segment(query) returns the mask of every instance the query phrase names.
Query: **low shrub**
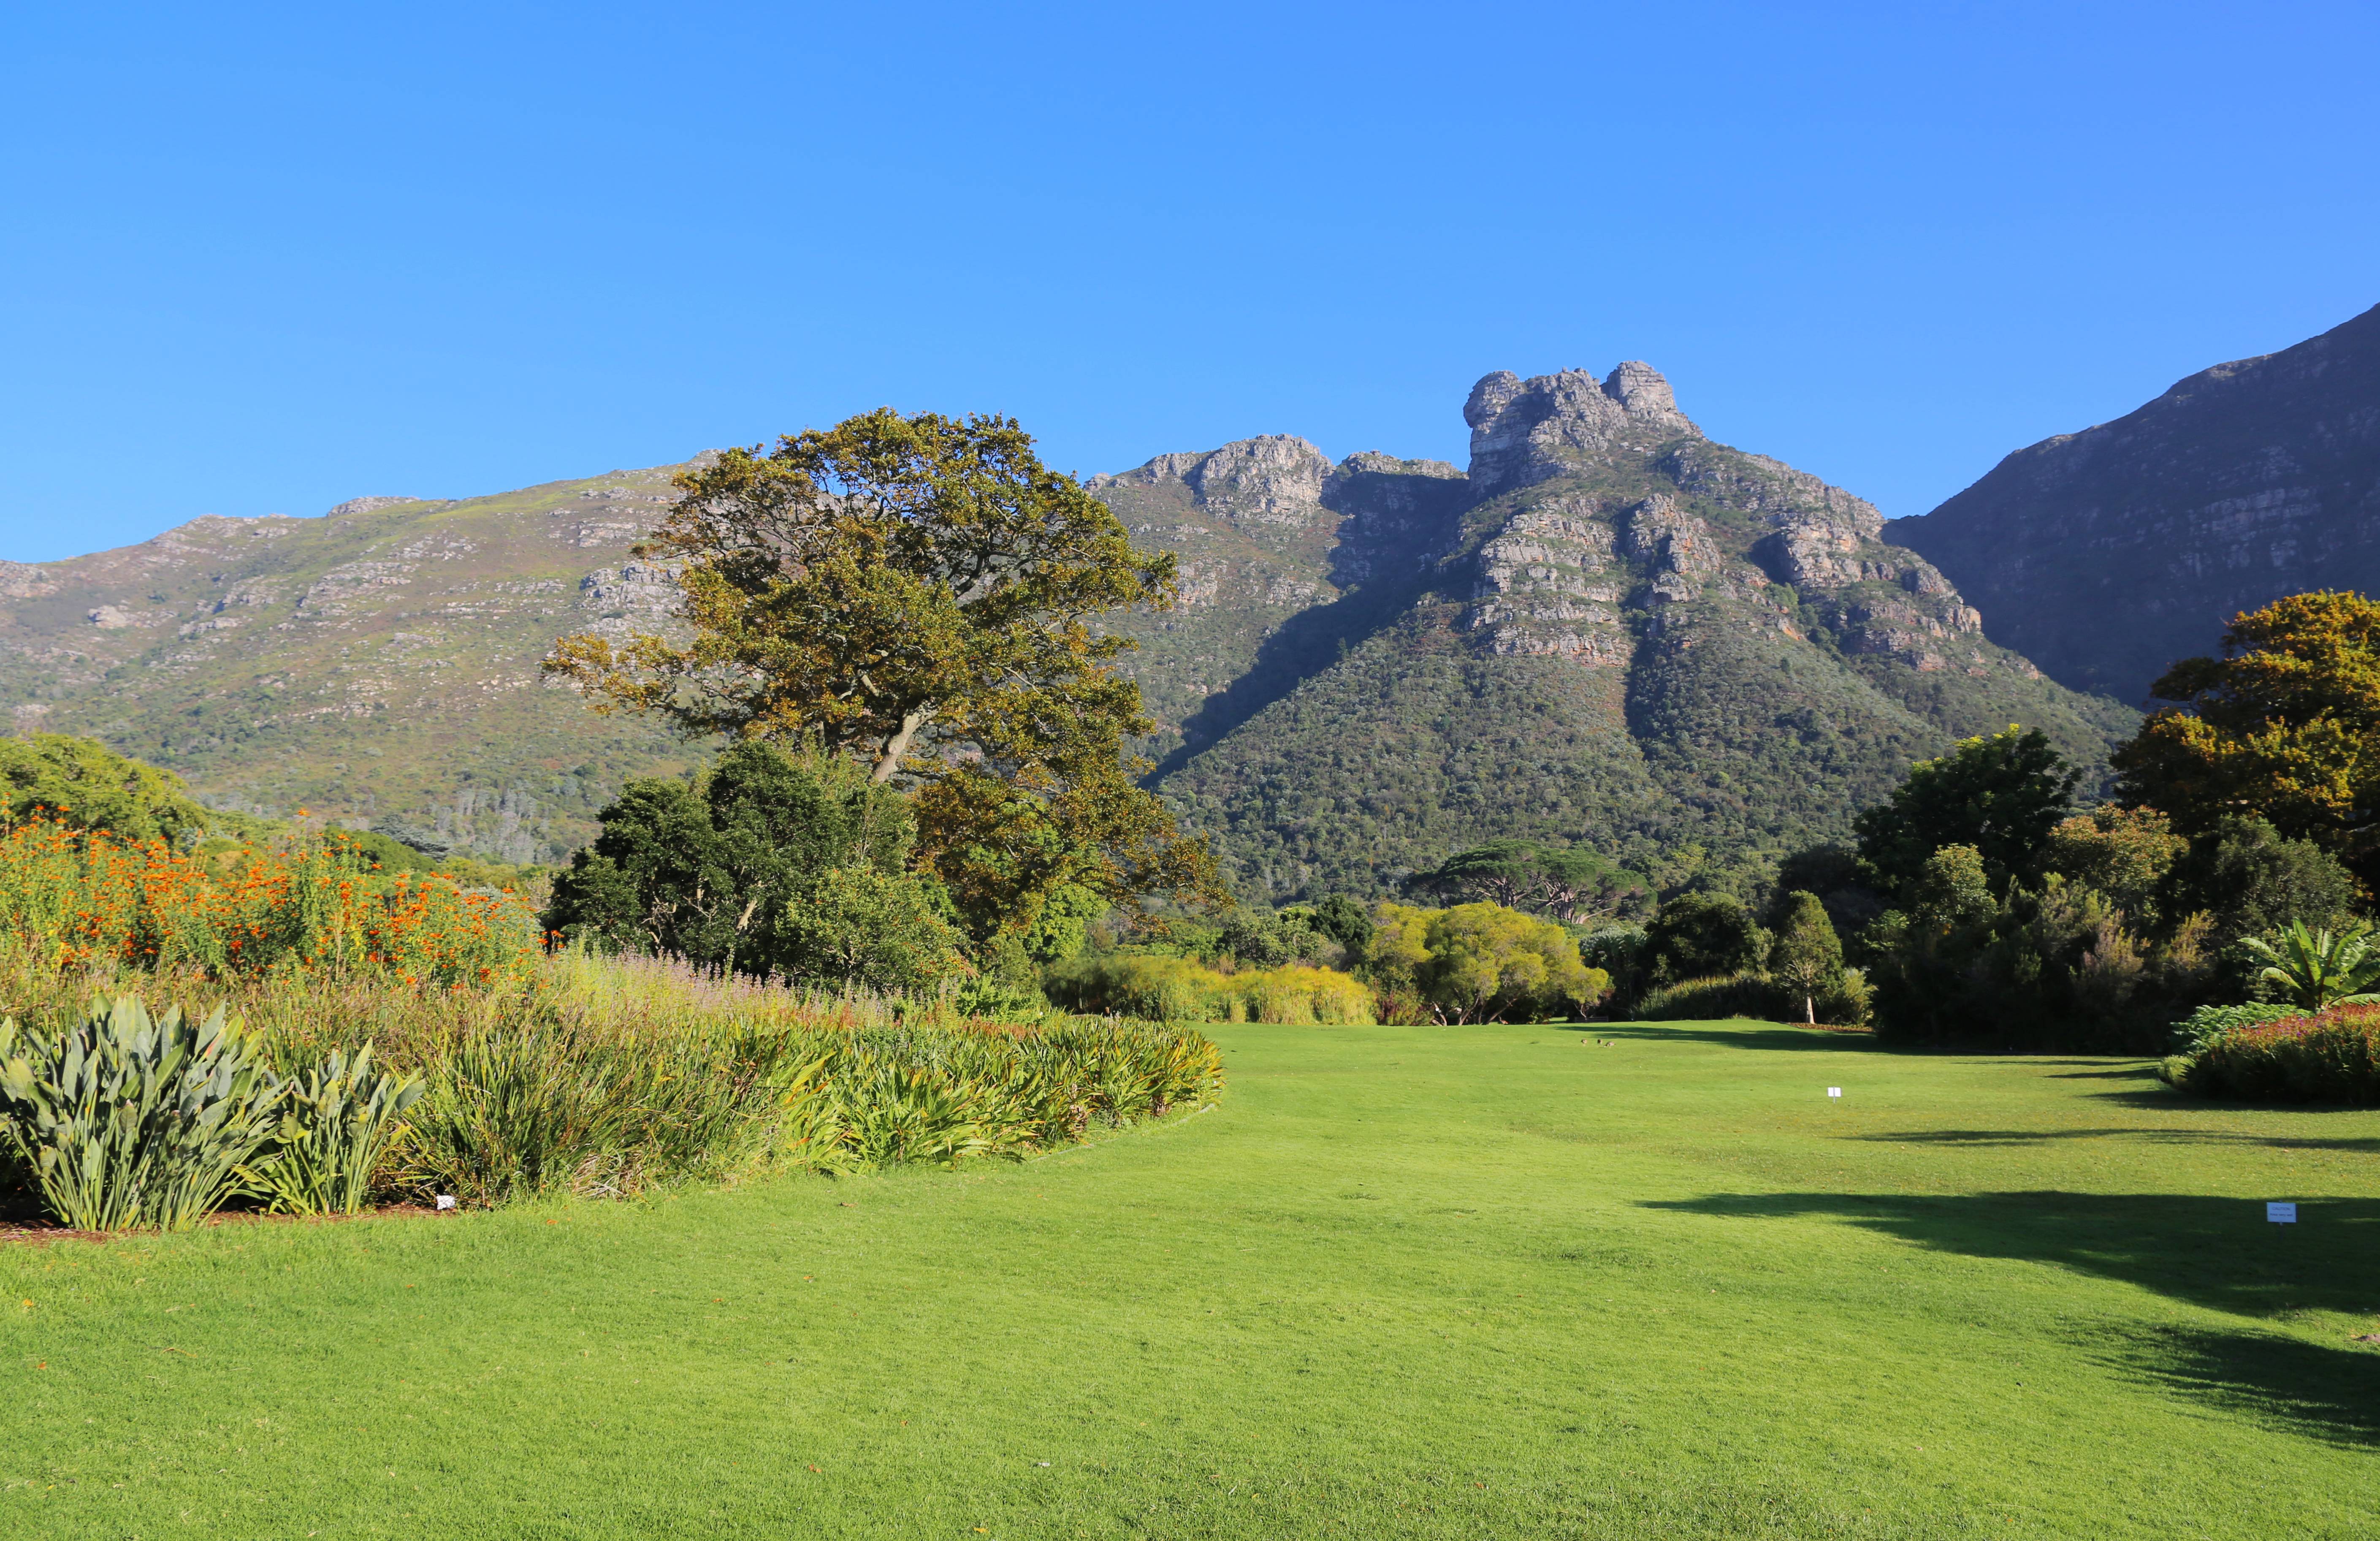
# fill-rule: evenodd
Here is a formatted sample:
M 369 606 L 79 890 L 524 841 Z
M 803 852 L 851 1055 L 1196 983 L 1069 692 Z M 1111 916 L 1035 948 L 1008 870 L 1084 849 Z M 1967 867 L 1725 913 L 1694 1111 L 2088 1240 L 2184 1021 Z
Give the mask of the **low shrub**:
M 2178 1056 L 2194 1056 L 2215 1038 L 2232 1030 L 2304 1015 L 2297 1006 L 2270 1002 L 2252 1002 L 2234 1005 L 2209 1005 L 2200 1007 L 2188 1017 L 2173 1025 L 2171 1051 Z
M 614 1196 L 776 1167 L 836 1172 L 918 1159 L 948 1162 L 1044 1148 L 1211 1098 L 1221 1086 L 1220 1051 L 1199 1032 L 1145 1021 L 1044 1017 L 1009 1024 L 965 1018 L 949 1000 L 828 993 L 650 960 L 564 952 L 501 988 L 423 993 L 314 973 L 214 978 L 192 970 L 161 975 L 117 964 L 101 975 L 212 1002 L 212 1022 L 251 1053 L 243 1137 L 206 1159 L 232 1177 L 166 1208 L 51 1197 L 29 1174 L 41 1159 L 40 1120 L 28 1098 L 0 1099 L 0 1187 L 13 1182 L 54 1218 L 93 1228 L 183 1222 L 232 1197 L 309 1213 L 354 1208 L 370 1194 L 493 1205 L 538 1195 Z M 42 1065 L 66 1058 L 75 1030 L 57 1001 L 76 982 L 0 948 L 0 989 L 23 1017 L 0 1058 Z M 138 1159 L 112 1158 L 108 1170 L 142 1170 Z
M 1688 979 L 1654 988 L 1637 1000 L 1630 1014 L 1641 1020 L 1713 1020 L 1731 1018 L 1782 1020 L 1786 1011 L 1783 992 L 1764 976 L 1748 972 Z
M 1364 984 L 1338 971 L 1300 965 L 1227 975 L 1184 958 L 1133 954 L 1079 954 L 1050 968 L 1043 985 L 1051 1001 L 1073 1011 L 1133 1016 L 1158 1021 L 1251 1021 L 1272 1024 L 1364 1025 L 1374 1021 L 1372 992 Z
M 1384 1013 L 1394 1020 L 1476 1021 L 1546 1021 L 1586 1014 L 1610 994 L 1610 975 L 1581 962 L 1578 940 L 1555 922 L 1484 901 L 1433 910 L 1382 902 L 1375 912 L 1375 934 L 1366 961 Z
M 269 1195 L 274 1209 L 296 1214 L 357 1214 L 364 1207 L 373 1171 L 401 1128 L 396 1120 L 421 1097 L 425 1086 L 418 1076 L 397 1076 L 381 1071 L 373 1064 L 371 1045 L 366 1044 L 350 1058 L 344 1050 L 334 1050 L 324 1061 L 282 1086 L 281 1119 L 269 1147 L 242 1173 L 250 1187 Z
M 162 839 L 140 840 L 38 819 L 0 832 L 0 938 L 58 970 L 126 964 L 155 969 L 195 970 L 218 977 L 294 972 L 366 975 L 414 986 L 479 986 L 526 974 L 537 953 L 538 931 L 526 904 L 507 894 L 469 892 L 442 874 L 381 873 L 355 843 L 336 835 L 286 850 L 244 849 L 222 860 L 182 850 Z
M 1629 1014 L 1642 1020 L 1684 1020 L 1742 1018 L 1796 1025 L 1803 1023 L 1805 1010 L 1813 1012 L 1821 1025 L 1847 1027 L 1866 1025 L 1871 1013 L 1871 991 L 1865 974 L 1858 968 L 1842 968 L 1812 996 L 1759 970 L 1691 979 L 1652 989 L 1634 1002 Z
M 2179 1086 L 2193 1094 L 2253 1101 L 2380 1106 L 2380 1005 L 2360 1004 L 2335 1007 L 2316 1016 L 2296 1016 L 2217 1032 L 2174 1076 Z
M 139 1227 L 180 1230 L 213 1212 L 239 1185 L 243 1166 L 272 1137 L 281 1092 L 258 1043 L 218 1007 L 202 1021 L 193 1021 L 177 1006 L 152 1019 L 140 1000 L 127 995 L 112 1003 L 95 1000 L 80 1024 L 59 1035 L 25 1034 L 13 1018 L 0 1022 L 0 1130 L 49 1213 L 69 1228 L 100 1231 Z

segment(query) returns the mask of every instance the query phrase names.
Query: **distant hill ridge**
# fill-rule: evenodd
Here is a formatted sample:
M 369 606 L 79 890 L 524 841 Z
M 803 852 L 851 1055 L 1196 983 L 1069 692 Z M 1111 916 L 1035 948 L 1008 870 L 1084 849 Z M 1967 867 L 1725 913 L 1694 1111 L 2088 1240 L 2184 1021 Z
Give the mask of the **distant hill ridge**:
M 1892 536 L 1932 559 L 1980 605 L 1991 635 L 2068 685 L 2137 703 L 2172 660 L 2215 652 L 2227 618 L 2293 592 L 2342 588 L 2380 593 L 2380 306 L 2325 333 L 2275 354 L 2215 366 L 2186 378 L 2126 417 L 2015 451 L 1977 482 L 1926 515 L 1895 523 Z
M 1682 412 L 1658 371 L 1632 361 L 1608 374 L 1488 375 L 1463 406 L 1473 443 L 1468 467 L 1367 451 L 1333 463 L 1305 439 L 1275 434 L 1152 460 L 1087 483 L 1144 542 L 1179 554 L 1182 606 L 1118 621 L 1144 645 L 1127 661 L 1157 720 L 1158 783 L 1190 826 L 1211 833 L 1248 896 L 1277 901 L 1332 890 L 1374 893 L 1463 845 L 1506 834 L 1580 843 L 1675 879 L 1706 868 L 1722 878 L 1798 843 L 1840 833 L 1916 759 L 2015 720 L 2042 725 L 2076 758 L 2095 765 L 2133 714 L 2063 689 L 1984 635 L 1978 614 L 1926 559 L 1884 540 L 1869 504 L 1779 461 L 1711 443 Z M 669 576 L 627 552 L 668 506 L 674 467 L 654 467 L 455 501 L 354 498 L 320 518 L 198 519 L 140 545 L 60 563 L 0 567 L 0 677 L 22 725 L 83 733 L 182 772 L 216 805 L 285 815 L 299 806 L 419 842 L 513 862 L 560 859 L 625 777 L 690 764 L 694 753 L 648 722 L 598 718 L 537 672 L 555 636 L 589 626 L 624 632 L 667 621 Z
M 513 863 L 561 860 L 593 831 L 592 815 L 627 776 L 685 762 L 687 752 L 650 723 L 594 717 L 573 693 L 547 686 L 537 666 L 557 634 L 584 625 L 626 630 L 663 616 L 672 592 L 663 574 L 627 553 L 674 496 L 668 468 L 625 471 L 464 501 L 353 498 L 317 518 L 201 516 L 137 545 L 55 563 L 0 564 L 0 679 L 18 726 L 92 734 L 128 753 L 182 772 L 214 807 L 284 816 L 301 807 L 420 842 Z

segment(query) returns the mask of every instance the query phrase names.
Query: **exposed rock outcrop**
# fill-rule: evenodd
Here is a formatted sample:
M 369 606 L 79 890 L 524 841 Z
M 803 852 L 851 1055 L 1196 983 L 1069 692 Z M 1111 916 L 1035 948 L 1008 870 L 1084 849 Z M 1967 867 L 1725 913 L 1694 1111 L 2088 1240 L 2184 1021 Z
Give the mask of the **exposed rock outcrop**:
M 1890 537 L 1924 553 L 1979 606 L 1993 640 L 2023 652 L 2061 683 L 2137 702 L 2175 659 L 2215 652 L 2228 617 L 2288 594 L 2323 588 L 2380 592 L 2380 306 L 2328 332 L 2276 354 L 2219 365 L 2190 377 L 2124 418 L 2015 451 L 1980 480 L 1927 515 L 1894 523 Z
M 1623 363 L 1600 382 L 1585 370 L 1570 370 L 1524 380 L 1507 370 L 1488 374 L 1474 385 L 1463 414 L 1472 431 L 1470 480 L 1475 494 L 1484 498 L 1551 479 L 1614 464 L 1616 455 L 1642 451 L 1678 436 L 1700 437 L 1698 429 L 1678 410 L 1669 382 L 1647 364 Z

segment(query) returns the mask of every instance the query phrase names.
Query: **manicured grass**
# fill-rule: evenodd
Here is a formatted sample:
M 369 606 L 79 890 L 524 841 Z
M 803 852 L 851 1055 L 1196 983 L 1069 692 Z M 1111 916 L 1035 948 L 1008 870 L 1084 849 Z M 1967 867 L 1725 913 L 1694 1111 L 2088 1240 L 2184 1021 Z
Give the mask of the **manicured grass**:
M 2380 1308 L 2380 1113 L 2233 1110 L 2168 1097 L 2130 1062 L 1883 1054 L 1842 1038 L 1737 1023 L 1579 1029 L 1220 1027 L 1233 1084 L 1217 1109 L 1023 1166 L 768 1183 L 656 1201 L 317 1226 L 229 1224 L 195 1236 L 0 1248 L 0 1535 L 67 1537 L 540 1536 L 2370 1536 L 2380 1532 L 2380 1351 L 2354 1341 Z M 2300 1200 L 2296 1228 L 2265 1225 L 2266 1198 Z

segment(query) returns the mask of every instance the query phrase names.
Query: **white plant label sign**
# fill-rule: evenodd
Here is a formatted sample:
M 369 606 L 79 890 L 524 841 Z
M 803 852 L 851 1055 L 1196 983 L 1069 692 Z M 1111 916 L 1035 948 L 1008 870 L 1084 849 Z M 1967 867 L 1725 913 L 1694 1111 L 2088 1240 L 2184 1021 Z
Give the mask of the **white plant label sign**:
M 1827 1089 L 1827 1094 L 1829 1098 L 1840 1098 L 1843 1093 L 1840 1086 L 1831 1086 Z
M 2268 1202 L 2265 1206 L 2267 1222 L 2277 1224 L 2293 1224 L 2297 1222 L 2297 1203 L 2292 1202 Z

